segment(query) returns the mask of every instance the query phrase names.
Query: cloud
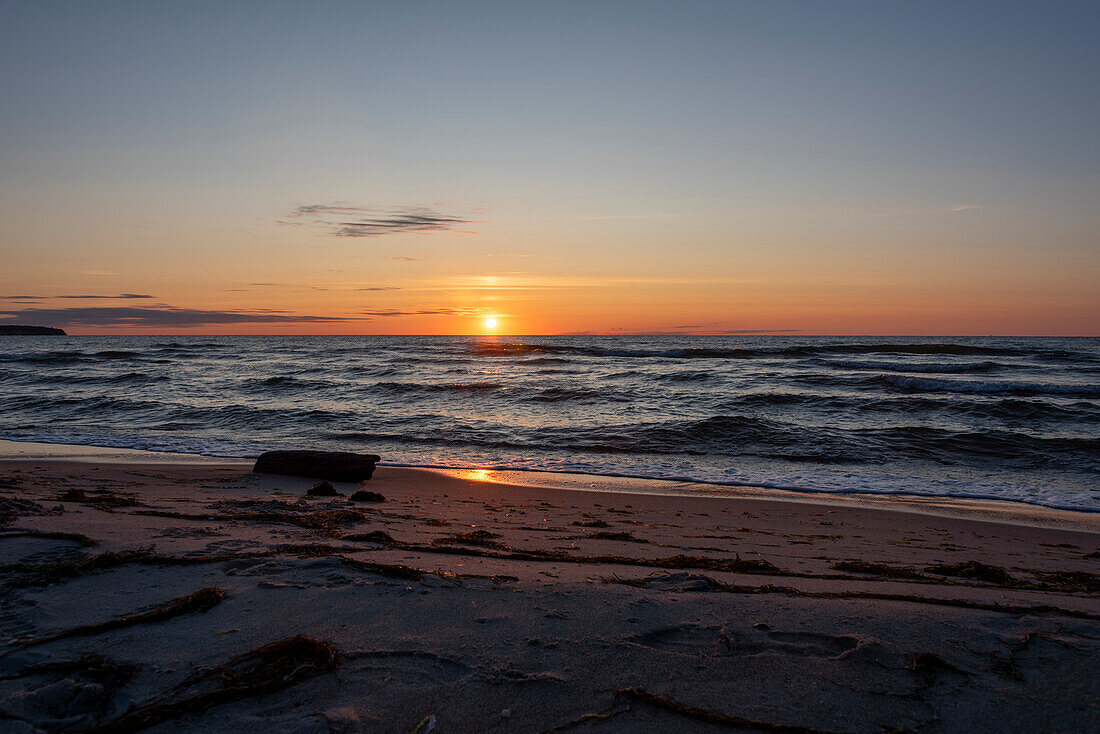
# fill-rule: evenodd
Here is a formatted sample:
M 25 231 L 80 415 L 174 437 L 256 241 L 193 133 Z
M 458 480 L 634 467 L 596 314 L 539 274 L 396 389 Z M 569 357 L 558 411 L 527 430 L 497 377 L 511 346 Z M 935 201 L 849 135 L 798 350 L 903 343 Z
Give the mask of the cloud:
M 869 216 L 879 218 L 928 215 L 931 214 L 954 213 L 969 211 L 982 208 L 982 205 L 964 204 L 958 204 L 942 208 L 932 209 L 916 209 L 878 212 L 870 214 Z
M 16 322 L 52 325 L 162 327 L 179 327 L 224 324 L 268 323 L 325 323 L 363 320 L 353 317 L 299 315 L 281 311 L 226 311 L 191 309 L 159 306 L 155 307 L 141 307 L 35 308 L 0 313 L 0 323 L 12 323 Z
M 289 219 L 301 220 L 324 229 L 333 236 L 346 237 L 374 237 L 392 234 L 449 232 L 462 235 L 473 235 L 478 234 L 460 228 L 474 221 L 462 217 L 445 214 L 428 207 L 400 207 L 387 210 L 378 210 L 355 206 L 310 204 L 299 206 L 289 215 Z M 301 224 L 303 221 L 281 221 L 282 224 Z
M 80 295 L 54 295 L 50 296 L 40 295 L 18 295 L 0 296 L 1 300 L 26 301 L 39 301 L 51 299 L 87 300 L 96 299 L 121 299 L 125 300 L 140 299 L 152 299 L 154 296 L 146 294 L 123 293 L 115 295 L 90 295 L 86 294 Z
M 590 215 L 582 218 L 593 221 L 639 220 L 647 220 L 672 219 L 681 217 L 678 213 L 660 212 L 648 212 L 650 213 L 630 214 L 620 214 Z
M 362 311 L 363 315 L 375 317 L 400 317 L 434 315 L 459 316 L 477 316 L 486 313 L 487 309 L 481 307 L 459 308 L 440 307 L 436 308 L 403 311 L 395 309 L 373 310 Z
M 376 286 L 374 287 L 364 287 L 353 289 L 356 291 L 369 291 L 373 292 L 378 291 L 390 291 L 401 290 L 401 287 L 389 286 Z
M 419 257 L 399 256 L 387 258 L 394 261 L 409 262 L 423 262 L 430 260 L 427 258 Z

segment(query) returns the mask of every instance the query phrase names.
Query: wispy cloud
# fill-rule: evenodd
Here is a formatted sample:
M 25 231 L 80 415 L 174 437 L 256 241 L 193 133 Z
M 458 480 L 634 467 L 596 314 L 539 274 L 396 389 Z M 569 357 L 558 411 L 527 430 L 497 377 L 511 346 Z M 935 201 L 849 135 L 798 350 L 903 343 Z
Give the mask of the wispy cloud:
M 927 215 L 932 214 L 956 213 L 974 210 L 982 208 L 982 205 L 968 204 L 957 204 L 946 207 L 933 209 L 919 209 L 877 212 L 869 215 L 873 217 L 880 218 Z
M 594 221 L 612 221 L 639 220 L 643 221 L 663 219 L 673 219 L 681 217 L 678 213 L 662 212 L 650 212 L 646 213 L 622 214 L 589 215 L 584 216 L 583 219 Z
M 73 294 L 53 295 L 14 295 L 0 296 L 0 299 L 14 301 L 41 301 L 53 299 L 81 300 L 114 299 L 132 300 L 133 299 L 151 299 L 155 296 L 144 294 L 123 293 L 111 295 Z
M 190 309 L 167 306 L 150 307 L 80 307 L 52 309 L 44 308 L 34 308 L 3 312 L 0 316 L 0 323 L 12 323 L 16 322 L 52 325 L 166 327 L 181 327 L 226 324 L 269 323 L 325 323 L 361 320 L 353 317 L 303 315 L 271 310 L 231 311 Z
M 456 308 L 441 307 L 435 308 L 409 310 L 387 309 L 362 311 L 363 315 L 374 317 L 400 317 L 437 315 L 456 316 L 478 316 L 486 313 L 488 309 L 481 307 Z
M 388 259 L 396 261 L 407 262 L 424 262 L 429 261 L 429 258 L 420 257 L 402 256 L 396 256 L 388 258 Z
M 376 286 L 372 287 L 364 287 L 356 288 L 353 290 L 362 292 L 364 291 L 371 292 L 388 291 L 392 291 L 401 290 L 401 287 L 391 286 Z
M 284 224 L 310 224 L 323 228 L 331 235 L 342 237 L 374 237 L 392 234 L 413 233 L 427 234 L 445 232 L 461 235 L 473 235 L 478 234 L 462 228 L 475 222 L 464 217 L 443 213 L 431 207 L 412 206 L 383 209 L 374 209 L 360 206 L 311 204 L 298 207 L 286 217 L 292 221 L 280 220 Z

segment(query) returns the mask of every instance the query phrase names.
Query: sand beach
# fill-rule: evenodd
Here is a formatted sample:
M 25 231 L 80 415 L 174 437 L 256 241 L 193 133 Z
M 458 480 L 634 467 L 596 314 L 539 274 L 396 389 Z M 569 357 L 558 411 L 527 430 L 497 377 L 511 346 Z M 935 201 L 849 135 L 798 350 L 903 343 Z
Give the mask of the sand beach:
M 386 498 L 380 502 L 351 502 L 355 484 L 334 482 L 338 497 L 309 497 L 312 479 L 252 474 L 248 463 L 106 450 L 6 443 L 0 466 L 0 629 L 0 718 L 6 731 L 520 732 L 741 731 L 817 732 L 1090 731 L 1100 726 L 1100 516 L 1002 503 L 891 502 L 742 491 L 733 497 L 657 494 L 649 487 L 607 477 L 583 489 L 584 479 L 525 474 L 527 487 L 491 472 L 449 472 L 382 466 L 365 486 Z

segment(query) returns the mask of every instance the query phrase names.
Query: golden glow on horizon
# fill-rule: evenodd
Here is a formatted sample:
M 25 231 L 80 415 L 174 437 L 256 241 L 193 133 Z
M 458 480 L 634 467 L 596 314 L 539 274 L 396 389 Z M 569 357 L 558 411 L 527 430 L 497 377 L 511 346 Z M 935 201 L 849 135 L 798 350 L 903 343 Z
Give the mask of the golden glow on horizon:
M 485 328 L 490 329 L 495 329 L 498 324 L 497 318 L 487 318 L 484 322 Z

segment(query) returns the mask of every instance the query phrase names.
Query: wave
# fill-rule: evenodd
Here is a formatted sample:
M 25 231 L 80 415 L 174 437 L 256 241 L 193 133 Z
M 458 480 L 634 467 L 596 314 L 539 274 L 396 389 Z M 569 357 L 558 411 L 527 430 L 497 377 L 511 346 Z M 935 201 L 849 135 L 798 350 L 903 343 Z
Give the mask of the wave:
M 693 477 L 786 476 L 805 486 L 826 486 L 835 480 L 865 487 L 871 474 L 918 477 L 929 484 L 989 476 L 1023 497 L 1078 497 L 1100 509 L 1095 487 L 1100 419 L 1100 340 L 1028 339 L 819 338 L 519 337 L 497 340 L 442 337 L 356 338 L 244 337 L 236 338 L 96 337 L 45 343 L 9 342 L 0 355 L 0 436 L 99 436 L 140 444 L 177 447 L 240 444 L 324 448 L 528 466 L 618 467 L 627 473 Z
M 371 387 L 376 390 L 385 392 L 406 393 L 460 393 L 498 391 L 506 387 L 505 383 L 493 382 L 451 383 L 447 384 L 404 382 L 379 382 Z
M 896 375 L 881 375 L 874 378 L 877 383 L 901 390 L 916 392 L 943 392 L 980 395 L 985 394 L 1008 394 L 1020 396 L 1060 396 L 1090 398 L 1100 397 L 1100 385 L 1082 384 L 1026 382 L 1014 381 L 968 381 Z
M 468 345 L 468 350 L 477 356 L 511 357 L 538 354 L 560 354 L 593 357 L 649 358 L 670 359 L 741 359 L 764 358 L 802 358 L 833 354 L 840 355 L 885 354 L 979 356 L 1023 356 L 1040 353 L 1008 347 L 994 347 L 949 343 L 916 343 L 870 344 L 861 343 L 801 345 L 782 347 L 714 348 L 639 349 L 522 342 L 508 343 L 477 341 Z M 1061 359 L 1075 359 L 1083 356 L 1073 352 L 1058 352 Z
M 50 351 L 46 352 L 38 352 L 7 354 L 0 355 L 0 360 L 11 362 L 52 363 L 65 363 L 83 361 L 88 359 L 91 356 L 81 351 Z
M 823 360 L 821 364 L 839 369 L 917 373 L 984 373 L 1007 368 L 1018 368 L 1018 366 L 991 361 L 956 363 L 885 362 L 879 361 Z
M 703 419 L 590 427 L 554 426 L 523 433 L 505 426 L 459 425 L 446 429 L 431 428 L 399 434 L 373 431 L 340 432 L 333 438 L 452 446 L 459 444 L 483 449 L 566 452 L 576 454 L 658 455 L 748 457 L 799 463 L 871 465 L 888 464 L 900 458 L 928 460 L 947 465 L 965 465 L 968 461 L 993 462 L 1019 469 L 1051 469 L 1072 461 L 1079 471 L 1100 471 L 1100 438 L 1064 436 L 1038 436 L 1018 431 L 998 430 L 983 432 L 911 426 L 847 430 L 817 426 L 809 427 L 747 416 L 725 415 Z

